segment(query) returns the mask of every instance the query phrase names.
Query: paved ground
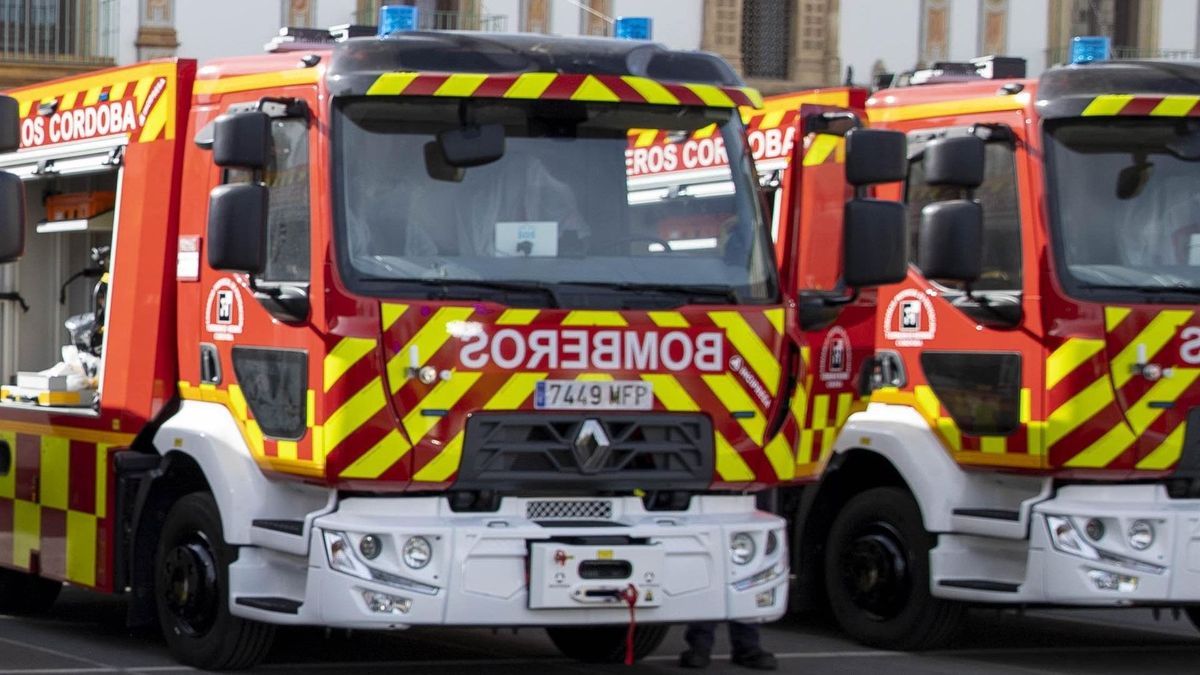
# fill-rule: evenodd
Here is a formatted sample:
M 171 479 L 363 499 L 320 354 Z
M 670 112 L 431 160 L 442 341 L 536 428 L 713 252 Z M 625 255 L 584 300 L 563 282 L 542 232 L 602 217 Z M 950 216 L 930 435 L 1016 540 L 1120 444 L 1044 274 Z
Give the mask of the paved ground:
M 782 672 L 825 673 L 858 673 L 877 669 L 892 675 L 911 673 L 1073 673 L 1092 675 L 1141 672 L 1194 674 L 1200 667 L 1200 635 L 1188 622 L 1165 613 L 1157 622 L 1147 610 L 1109 611 L 1039 611 L 1021 615 L 982 610 L 969 614 L 961 636 L 950 649 L 920 654 L 893 653 L 863 648 L 812 619 L 792 619 L 764 628 L 765 645 L 779 654 Z M 285 630 L 260 673 L 299 672 L 313 675 L 371 669 L 377 672 L 446 673 L 482 671 L 499 674 L 562 672 L 630 672 L 622 667 L 591 667 L 561 659 L 541 631 L 417 629 L 397 634 L 328 634 L 319 630 Z M 155 635 L 132 634 L 122 627 L 123 605 L 120 600 L 67 590 L 50 616 L 34 619 L 0 616 L 0 675 L 66 675 L 115 672 L 170 673 L 189 670 L 174 664 Z M 682 630 L 676 627 L 658 652 L 632 671 L 644 673 L 681 673 L 673 661 L 683 645 Z M 747 673 L 720 656 L 708 673 Z M 722 635 L 717 652 L 728 652 Z

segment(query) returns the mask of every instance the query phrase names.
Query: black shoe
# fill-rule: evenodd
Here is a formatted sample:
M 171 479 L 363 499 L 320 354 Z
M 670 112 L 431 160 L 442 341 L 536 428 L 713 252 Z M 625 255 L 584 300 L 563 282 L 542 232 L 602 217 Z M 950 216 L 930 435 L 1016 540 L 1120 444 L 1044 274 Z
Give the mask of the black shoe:
M 772 671 L 777 669 L 778 665 L 775 656 L 771 653 L 761 649 L 732 655 L 732 662 L 737 665 L 756 670 Z
M 711 662 L 710 654 L 697 651 L 693 649 L 688 649 L 680 654 L 679 661 L 679 666 L 685 668 L 699 669 L 706 668 Z

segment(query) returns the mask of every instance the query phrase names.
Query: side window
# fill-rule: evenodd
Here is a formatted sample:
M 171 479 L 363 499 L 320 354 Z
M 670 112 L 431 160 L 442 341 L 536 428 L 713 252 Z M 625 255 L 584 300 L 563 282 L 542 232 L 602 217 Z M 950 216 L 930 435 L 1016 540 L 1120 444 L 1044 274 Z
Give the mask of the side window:
M 308 130 L 306 121 L 298 118 L 272 119 L 272 152 L 270 162 L 263 175 L 263 180 L 269 189 L 267 265 L 259 280 L 271 282 L 304 282 L 309 280 L 310 250 L 309 176 Z M 251 181 L 251 172 L 239 169 L 227 169 L 224 175 L 225 184 Z
M 985 159 L 986 166 L 984 183 L 973 193 L 982 206 L 984 221 L 983 275 L 972 287 L 977 291 L 1021 290 L 1021 250 L 1019 206 L 1014 155 L 1012 148 L 1004 143 L 987 143 Z M 915 263 L 919 233 L 920 214 L 924 206 L 936 201 L 962 198 L 966 194 L 954 187 L 930 186 L 925 183 L 922 163 L 917 159 L 911 163 L 905 192 L 908 218 L 910 262 Z

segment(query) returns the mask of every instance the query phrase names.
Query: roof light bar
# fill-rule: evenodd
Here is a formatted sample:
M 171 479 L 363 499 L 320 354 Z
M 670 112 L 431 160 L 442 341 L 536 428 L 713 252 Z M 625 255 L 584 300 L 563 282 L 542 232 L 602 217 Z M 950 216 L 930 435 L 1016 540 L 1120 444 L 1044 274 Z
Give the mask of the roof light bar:
M 648 17 L 618 17 L 614 23 L 614 37 L 622 39 L 639 40 L 647 40 L 651 39 L 652 31 L 652 19 Z
M 418 27 L 418 8 L 414 6 L 400 5 L 384 5 L 379 8 L 378 36 L 384 37 L 397 32 L 415 31 Z
M 1111 56 L 1111 38 L 1107 36 L 1077 36 L 1072 39 L 1070 58 L 1070 64 L 1078 64 L 1109 60 Z

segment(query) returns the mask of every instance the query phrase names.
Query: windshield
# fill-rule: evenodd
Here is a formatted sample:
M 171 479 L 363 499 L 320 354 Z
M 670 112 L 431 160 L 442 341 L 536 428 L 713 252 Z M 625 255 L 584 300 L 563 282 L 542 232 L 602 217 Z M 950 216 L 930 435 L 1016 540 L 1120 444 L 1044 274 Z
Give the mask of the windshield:
M 629 296 L 644 292 L 683 296 L 701 289 L 707 303 L 766 302 L 775 298 L 774 272 L 737 111 L 561 101 L 519 101 L 474 99 L 412 100 L 357 98 L 339 103 L 334 122 L 339 260 L 342 274 L 352 289 L 380 296 L 460 287 L 480 296 L 530 287 L 550 291 L 540 296 L 553 305 L 565 293 L 590 294 L 593 303 L 602 290 Z M 702 190 L 671 185 L 655 195 L 629 185 L 639 171 L 636 138 L 689 138 L 696 130 L 712 130 L 712 147 L 734 160 L 715 169 Z M 467 137 L 484 139 L 466 146 L 444 140 L 466 129 Z M 489 144 L 487 137 L 502 128 L 502 145 Z
M 1177 118 L 1165 120 L 1109 118 L 1093 120 L 1070 120 L 1048 128 L 1048 159 L 1052 191 L 1051 205 L 1059 263 L 1065 267 L 1064 282 L 1072 292 L 1123 291 L 1141 293 L 1190 293 L 1200 288 L 1200 169 L 1200 122 Z

